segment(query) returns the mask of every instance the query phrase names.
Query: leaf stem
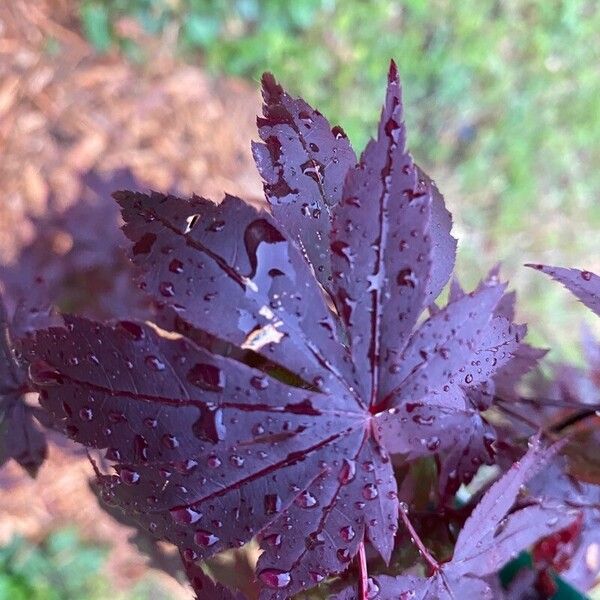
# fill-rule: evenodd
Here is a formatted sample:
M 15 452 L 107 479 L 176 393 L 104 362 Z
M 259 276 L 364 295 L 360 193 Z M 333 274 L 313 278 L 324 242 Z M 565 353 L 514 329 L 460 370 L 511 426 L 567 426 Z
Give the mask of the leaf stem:
M 359 546 L 357 557 L 358 568 L 359 574 L 359 600 L 368 600 L 368 573 L 365 548 L 364 543 L 365 542 L 361 542 Z
M 406 528 L 409 532 L 412 540 L 418 549 L 421 555 L 432 569 L 435 572 L 439 571 L 440 566 L 436 559 L 432 556 L 415 530 L 413 525 L 409 518 L 407 513 L 408 511 L 403 509 L 401 505 L 400 510 L 400 516 Z

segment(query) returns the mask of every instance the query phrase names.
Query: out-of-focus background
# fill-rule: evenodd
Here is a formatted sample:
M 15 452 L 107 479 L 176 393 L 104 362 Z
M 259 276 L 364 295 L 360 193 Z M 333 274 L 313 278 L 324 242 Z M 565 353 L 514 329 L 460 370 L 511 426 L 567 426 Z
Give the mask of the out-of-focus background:
M 378 0 L 229 0 L 12 0 L 0 4 L 0 260 L 13 261 L 33 232 L 25 215 L 43 215 L 50 193 L 66 207 L 78 196 L 80 176 L 91 168 L 102 172 L 128 166 L 145 186 L 157 189 L 173 188 L 219 198 L 224 190 L 258 202 L 262 191 L 250 154 L 250 139 L 255 138 L 254 119 L 260 108 L 258 80 L 263 70 L 271 70 L 292 93 L 303 96 L 346 130 L 358 150 L 375 129 L 390 57 L 397 59 L 403 81 L 410 143 L 415 158 L 434 176 L 454 216 L 459 246 L 458 274 L 470 286 L 498 261 L 520 298 L 519 317 L 530 324 L 531 342 L 554 349 L 549 358 L 578 361 L 578 325 L 589 316 L 558 286 L 521 265 L 528 261 L 600 269 L 600 5 L 594 0 L 405 0 L 401 2 Z M 65 458 L 70 450 L 52 445 L 50 459 L 34 483 L 12 464 L 0 472 L 0 600 L 189 598 L 182 587 L 148 566 L 127 541 L 129 533 L 98 510 L 85 481 L 90 469 L 85 459 Z

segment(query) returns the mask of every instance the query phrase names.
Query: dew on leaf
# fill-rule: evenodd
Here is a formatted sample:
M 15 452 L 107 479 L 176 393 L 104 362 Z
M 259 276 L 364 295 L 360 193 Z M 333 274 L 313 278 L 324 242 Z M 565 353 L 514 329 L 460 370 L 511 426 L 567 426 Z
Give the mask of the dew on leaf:
M 197 530 L 194 535 L 194 540 L 197 545 L 207 547 L 213 546 L 215 544 L 219 541 L 219 537 L 208 531 L 204 530 Z
M 271 568 L 267 568 L 260 571 L 258 575 L 259 579 L 268 587 L 274 589 L 282 589 L 288 586 L 291 582 L 291 576 L 289 572 Z
M 202 514 L 195 510 L 190 507 L 176 507 L 169 510 L 172 519 L 177 523 L 182 524 L 191 524 L 195 523 L 202 518 Z

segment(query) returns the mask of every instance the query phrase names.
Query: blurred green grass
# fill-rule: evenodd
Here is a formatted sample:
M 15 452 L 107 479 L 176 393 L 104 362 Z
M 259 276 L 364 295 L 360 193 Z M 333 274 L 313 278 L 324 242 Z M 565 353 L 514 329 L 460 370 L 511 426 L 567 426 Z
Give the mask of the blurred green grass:
M 230 73 L 257 80 L 265 69 L 272 70 L 293 93 L 300 94 L 345 128 L 358 149 L 375 129 L 389 58 L 397 59 L 404 84 L 407 117 L 412 153 L 436 178 L 455 217 L 460 244 L 459 274 L 470 285 L 498 260 L 505 264 L 504 273 L 521 295 L 521 318 L 530 322 L 533 342 L 556 349 L 555 356 L 577 360 L 578 324 L 588 316 L 560 287 L 521 267 L 524 262 L 550 262 L 600 270 L 598 233 L 600 226 L 600 35 L 600 5 L 594 0 L 445 0 L 392 2 L 381 0 L 308 0 L 286 3 L 275 0 L 233 0 L 227 3 L 207 0 L 84 0 L 80 7 L 83 30 L 99 51 L 117 47 L 135 61 L 149 59 L 133 40 L 118 36 L 115 25 L 122 16 L 132 17 L 152 36 L 176 32 L 178 51 L 190 61 L 199 62 L 215 74 Z
M 86 542 L 75 528 L 63 528 L 53 532 L 39 544 L 34 544 L 20 537 L 14 537 L 6 546 L 0 547 L 0 600 L 104 600 L 108 598 L 112 600 L 168 600 L 169 596 L 149 578 L 141 582 L 128 592 L 122 593 L 115 591 L 114 586 L 104 568 L 108 554 L 108 548 L 102 547 Z

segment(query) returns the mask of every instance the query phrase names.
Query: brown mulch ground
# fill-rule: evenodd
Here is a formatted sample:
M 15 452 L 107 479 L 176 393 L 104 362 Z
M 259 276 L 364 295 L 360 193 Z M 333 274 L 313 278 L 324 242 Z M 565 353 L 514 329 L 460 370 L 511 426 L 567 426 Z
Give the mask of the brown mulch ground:
M 178 62 L 168 36 L 160 40 L 142 40 L 152 59 L 142 66 L 130 65 L 117 56 L 97 57 L 77 31 L 73 0 L 12 0 L 0 4 L 0 258 L 10 260 L 30 233 L 25 214 L 43 212 L 49 192 L 67 205 L 77 197 L 79 175 L 92 167 L 104 172 L 128 166 L 143 183 L 157 190 L 175 187 L 187 194 L 193 191 L 218 200 L 224 190 L 248 198 L 260 198 L 261 190 L 249 149 L 249 140 L 255 136 L 254 119 L 259 107 L 259 93 L 246 83 L 236 80 L 211 80 L 199 68 Z M 146 573 L 145 559 L 127 543 L 128 532 L 100 510 L 86 483 L 91 471 L 85 457 L 74 458 L 66 448 L 53 445 L 49 459 L 34 482 L 17 467 L 9 464 L 0 475 L 0 545 L 18 532 L 36 541 L 57 527 L 76 524 L 88 539 L 113 546 L 110 563 L 111 577 L 124 589 Z M 189 596 L 172 581 L 161 581 L 173 598 Z
M 260 197 L 261 190 L 250 152 L 250 139 L 256 137 L 254 122 L 259 106 L 259 94 L 245 82 L 231 79 L 215 81 L 205 75 L 200 68 L 176 62 L 168 37 L 160 40 L 144 39 L 144 48 L 152 58 L 142 66 L 130 65 L 117 56 L 98 57 L 71 27 L 75 21 L 69 0 L 13 0 L 0 4 L 0 180 L 2 187 L 0 222 L 0 251 L 11 256 L 16 238 L 24 236 L 23 215 L 25 210 L 42 212 L 49 190 L 67 204 L 77 196 L 77 175 L 93 167 L 103 171 L 128 166 L 144 184 L 159 190 L 176 186 L 184 193 L 195 192 L 218 200 L 225 191 L 247 197 Z M 48 50 L 50 39 L 58 41 L 59 50 L 55 55 Z

